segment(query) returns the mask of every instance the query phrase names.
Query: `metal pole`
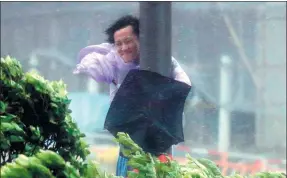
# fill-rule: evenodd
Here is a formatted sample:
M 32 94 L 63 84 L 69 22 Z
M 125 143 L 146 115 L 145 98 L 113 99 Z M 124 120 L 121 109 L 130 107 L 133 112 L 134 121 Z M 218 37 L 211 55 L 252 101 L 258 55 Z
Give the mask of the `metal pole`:
M 220 106 L 219 114 L 218 137 L 218 150 L 221 152 L 227 152 L 229 148 L 230 138 L 230 112 L 228 108 L 227 109 L 229 102 L 230 104 L 231 90 L 231 63 L 231 59 L 227 56 L 223 56 L 221 59 L 220 81 Z
M 170 77 L 171 69 L 171 2 L 152 2 L 140 2 L 140 59 L 140 68 L 143 70 L 147 70 L 151 71 L 156 72 L 164 76 Z M 172 147 L 165 152 L 168 154 L 172 154 Z
M 140 2 L 140 53 L 141 57 L 140 64 L 141 69 L 153 71 L 165 76 L 170 76 L 171 64 L 171 2 Z

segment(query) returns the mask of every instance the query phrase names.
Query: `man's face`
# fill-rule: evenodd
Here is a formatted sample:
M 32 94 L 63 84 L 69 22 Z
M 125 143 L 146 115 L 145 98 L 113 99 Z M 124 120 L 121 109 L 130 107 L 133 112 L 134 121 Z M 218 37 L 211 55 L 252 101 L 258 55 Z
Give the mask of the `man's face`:
M 118 54 L 121 56 L 125 63 L 131 62 L 134 60 L 139 59 L 139 41 L 137 36 L 133 33 L 133 29 L 132 26 L 128 26 L 126 27 L 121 29 L 115 32 L 114 35 L 115 45 L 117 49 Z

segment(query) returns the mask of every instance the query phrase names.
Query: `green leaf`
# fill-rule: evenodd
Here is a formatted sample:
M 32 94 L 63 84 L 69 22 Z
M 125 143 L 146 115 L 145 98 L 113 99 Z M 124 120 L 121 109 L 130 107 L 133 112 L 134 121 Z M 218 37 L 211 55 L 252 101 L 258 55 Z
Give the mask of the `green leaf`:
M 12 114 L 6 114 L 8 115 L 4 115 L 0 116 L 1 122 L 1 123 L 6 122 L 11 122 L 14 118 L 18 117 Z
M 1 148 L 1 150 L 5 150 L 9 149 L 11 145 L 10 146 L 10 141 L 8 140 L 1 140 L 0 146 Z
M 33 150 L 33 146 L 29 144 L 26 144 L 25 147 L 25 151 L 28 153 Z
M 20 136 L 11 135 L 9 139 L 11 143 L 12 142 L 24 142 L 24 139 Z
M 5 112 L 8 105 L 8 104 L 1 101 L 0 102 L 0 113 L 4 113 Z M 1 120 L 2 122 L 2 119 Z

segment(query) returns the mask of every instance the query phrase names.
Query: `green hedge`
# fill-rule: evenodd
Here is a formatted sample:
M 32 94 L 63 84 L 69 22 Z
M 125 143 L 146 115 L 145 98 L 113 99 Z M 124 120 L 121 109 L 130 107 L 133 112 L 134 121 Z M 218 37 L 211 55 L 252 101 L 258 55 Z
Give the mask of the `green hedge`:
M 1 161 L 1 166 L 10 162 L 20 154 L 31 156 L 36 154 L 41 149 L 54 151 L 61 155 L 65 161 L 69 161 L 73 165 L 77 167 L 81 166 L 79 160 L 85 160 L 89 153 L 88 146 L 84 141 L 84 136 L 73 121 L 70 115 L 69 105 L 70 101 L 67 97 L 66 87 L 63 81 L 55 81 L 49 82 L 35 72 L 35 71 L 24 73 L 20 64 L 17 60 L 9 57 L 1 58 L 0 85 L 1 90 L 0 101 L 0 107 L 1 129 L 0 133 Z

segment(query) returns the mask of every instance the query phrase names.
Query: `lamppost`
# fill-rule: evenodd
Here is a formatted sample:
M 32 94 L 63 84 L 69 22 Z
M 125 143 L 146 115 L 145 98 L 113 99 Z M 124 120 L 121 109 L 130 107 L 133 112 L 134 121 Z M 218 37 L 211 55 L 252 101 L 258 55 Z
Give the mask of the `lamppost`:
M 159 73 L 165 76 L 169 76 L 171 68 L 171 2 L 140 2 L 140 31 L 141 29 L 140 38 L 140 52 L 141 58 L 140 63 L 141 69 L 149 70 L 155 72 Z
M 140 54 L 141 55 L 140 66 L 141 69 L 156 72 L 164 76 L 171 77 L 169 76 L 171 69 L 171 2 L 151 2 L 140 2 Z M 167 154 L 172 154 L 172 148 L 167 150 Z

